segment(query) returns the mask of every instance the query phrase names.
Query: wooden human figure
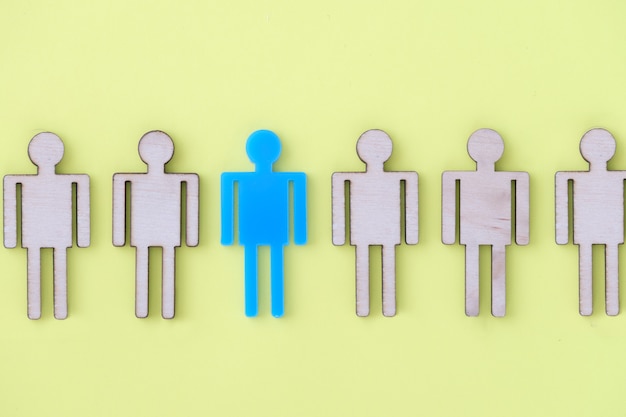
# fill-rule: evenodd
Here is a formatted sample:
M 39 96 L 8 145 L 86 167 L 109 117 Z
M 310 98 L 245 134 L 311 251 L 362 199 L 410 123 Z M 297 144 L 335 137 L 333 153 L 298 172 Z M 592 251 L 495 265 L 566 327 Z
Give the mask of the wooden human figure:
M 345 182 L 349 183 L 349 195 L 350 244 L 356 246 L 356 315 L 367 316 L 370 310 L 369 281 L 369 246 L 380 245 L 382 249 L 382 294 L 383 316 L 394 316 L 396 312 L 395 255 L 396 246 L 401 243 L 401 211 L 405 213 L 405 239 L 407 244 L 416 244 L 418 240 L 418 176 L 416 172 L 388 172 L 384 170 L 384 163 L 390 158 L 392 151 L 392 140 L 383 130 L 369 130 L 361 135 L 357 143 L 357 154 L 366 165 L 365 172 L 337 172 L 332 175 L 332 189 L 333 245 L 344 245 L 346 236 L 345 217 Z M 401 207 L 401 182 L 405 182 L 405 208 Z
M 581 315 L 592 315 L 592 245 L 605 245 L 605 278 L 606 314 L 613 316 L 619 314 L 618 267 L 618 246 L 624 242 L 624 181 L 626 177 L 626 171 L 607 170 L 607 162 L 614 156 L 616 145 L 614 137 L 607 130 L 596 128 L 585 133 L 580 142 L 580 153 L 589 164 L 589 171 L 567 171 L 557 172 L 555 176 L 556 228 L 556 243 L 567 244 L 569 240 L 569 225 L 571 220 L 573 228 L 573 242 L 579 246 L 579 310 Z M 569 219 L 568 182 L 573 182 L 573 219 Z
M 284 246 L 289 243 L 289 229 L 293 220 L 293 236 L 295 244 L 300 245 L 305 244 L 307 239 L 306 184 L 306 175 L 301 172 L 273 172 L 273 164 L 281 154 L 281 144 L 277 134 L 268 130 L 259 130 L 252 133 L 247 140 L 246 149 L 249 158 L 255 165 L 255 172 L 224 172 L 221 177 L 222 245 L 233 245 L 235 226 L 237 218 L 239 243 L 244 246 L 244 269 L 245 315 L 252 318 L 258 314 L 258 246 L 265 245 L 270 247 L 271 312 L 274 317 L 281 317 L 284 313 L 284 281 L 283 258 Z M 290 215 L 289 183 L 293 183 L 293 219 Z M 234 201 L 238 201 L 237 208 Z
M 113 243 L 116 247 L 125 245 L 126 225 L 126 184 L 130 184 L 130 245 L 136 248 L 136 300 L 135 313 L 138 318 L 145 318 L 148 314 L 148 283 L 149 247 L 162 247 L 162 318 L 173 319 L 175 312 L 175 248 L 181 246 L 181 198 L 183 184 L 186 184 L 185 238 L 188 246 L 198 246 L 198 230 L 199 178 L 197 174 L 177 173 L 166 173 L 165 164 L 173 157 L 174 147 L 172 139 L 163 131 L 150 131 L 139 140 L 139 156 L 147 165 L 147 173 L 118 173 L 113 175 Z
M 55 133 L 43 132 L 33 137 L 28 146 L 28 153 L 31 160 L 38 168 L 36 175 L 8 175 L 4 177 L 4 246 L 13 249 L 17 244 L 17 185 L 21 183 L 21 233 L 22 247 L 27 248 L 27 288 L 28 318 L 38 320 L 41 316 L 41 277 L 40 254 L 42 248 L 52 248 L 54 264 L 54 315 L 56 319 L 64 319 L 68 316 L 67 295 L 67 265 L 66 252 L 68 248 L 73 246 L 73 211 L 76 210 L 76 238 L 78 247 L 88 247 L 90 242 L 89 176 L 84 174 L 56 174 L 56 166 L 62 159 L 64 152 L 64 144 Z M 76 185 L 75 196 L 73 190 Z
M 445 171 L 442 177 L 442 240 L 444 244 L 453 244 L 456 239 L 456 198 L 457 182 L 460 190 L 460 244 L 465 245 L 466 257 L 465 290 L 465 310 L 467 316 L 477 316 L 479 312 L 479 245 L 490 245 L 492 260 L 492 314 L 497 317 L 503 317 L 506 311 L 505 258 L 505 247 L 511 244 L 512 226 L 512 198 L 515 199 L 515 242 L 520 245 L 527 245 L 529 238 L 529 177 L 527 172 L 508 172 L 495 170 L 495 162 L 500 159 L 504 150 L 503 140 L 496 131 L 489 129 L 479 129 L 470 136 L 467 146 L 468 153 L 477 165 L 476 171 Z M 516 188 L 512 191 L 512 182 Z

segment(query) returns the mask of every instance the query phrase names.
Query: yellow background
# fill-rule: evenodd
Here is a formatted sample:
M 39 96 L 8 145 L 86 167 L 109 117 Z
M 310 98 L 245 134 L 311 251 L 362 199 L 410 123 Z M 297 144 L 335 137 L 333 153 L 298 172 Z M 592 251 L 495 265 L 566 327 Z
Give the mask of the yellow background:
M 595 312 L 591 317 L 578 316 L 577 247 L 555 245 L 553 179 L 556 170 L 585 170 L 587 165 L 578 152 L 579 139 L 589 127 L 604 126 L 616 136 L 619 148 L 609 167 L 626 170 L 626 4 L 620 1 L 524 2 L 480 1 L 176 1 L 51 1 L 31 2 L 4 0 L 0 6 L 0 162 L 2 174 L 34 173 L 26 152 L 29 138 L 45 129 L 61 135 L 67 150 L 57 172 L 91 174 L 92 246 L 68 251 L 70 317 L 63 322 L 53 319 L 50 251 L 45 251 L 42 320 L 31 321 L 26 318 L 26 262 L 24 249 L 0 250 L 0 416 L 530 416 L 624 416 L 623 394 L 626 369 L 626 312 L 614 318 L 604 315 L 601 251 L 596 251 Z M 497 169 L 529 171 L 531 180 L 531 245 L 508 248 L 508 315 L 500 320 L 489 315 L 489 266 L 483 267 L 481 315 L 475 319 L 464 316 L 463 293 L 464 253 L 461 245 L 445 246 L 440 242 L 440 174 L 445 170 L 475 168 L 464 147 L 471 132 L 484 126 L 498 130 L 507 145 Z M 151 316 L 143 321 L 134 317 L 134 250 L 111 245 L 111 174 L 145 170 L 135 150 L 143 132 L 161 128 L 173 137 L 177 150 L 168 170 L 199 173 L 201 180 L 201 246 L 177 250 L 177 316 L 168 322 L 160 317 L 159 276 L 152 277 Z M 369 128 L 384 128 L 394 140 L 394 154 L 386 166 L 391 170 L 416 170 L 420 175 L 420 244 L 397 249 L 398 316 L 381 317 L 379 273 L 372 273 L 372 315 L 364 319 L 354 315 L 354 249 L 331 245 L 330 174 L 364 168 L 354 150 L 358 136 Z M 309 244 L 286 249 L 286 316 L 276 320 L 269 314 L 268 259 L 262 261 L 260 316 L 251 320 L 243 315 L 243 249 L 220 246 L 219 173 L 251 170 L 244 148 L 247 135 L 258 128 L 274 129 L 283 141 L 283 154 L 275 169 L 308 173 Z

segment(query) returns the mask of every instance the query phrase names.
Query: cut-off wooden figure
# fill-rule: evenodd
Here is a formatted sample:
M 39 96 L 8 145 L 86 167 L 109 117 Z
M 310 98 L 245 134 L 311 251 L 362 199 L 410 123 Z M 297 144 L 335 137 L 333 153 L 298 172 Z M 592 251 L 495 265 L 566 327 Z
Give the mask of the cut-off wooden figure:
M 592 245 L 605 245 L 605 282 L 606 314 L 613 316 L 619 314 L 618 267 L 618 246 L 624 242 L 624 180 L 626 180 L 626 171 L 607 170 L 607 162 L 613 157 L 616 147 L 615 139 L 607 130 L 596 128 L 585 133 L 580 142 L 580 153 L 589 164 L 589 171 L 567 171 L 557 172 L 555 176 L 556 230 L 556 243 L 567 244 L 569 240 L 569 226 L 571 220 L 573 229 L 573 243 L 579 246 L 579 314 L 586 316 L 592 314 Z M 569 220 L 568 184 L 571 180 L 573 184 L 573 219 Z
M 87 247 L 90 243 L 90 223 L 89 176 L 84 174 L 56 174 L 56 166 L 64 156 L 64 146 L 62 141 L 55 133 L 43 132 L 33 137 L 28 146 L 28 154 L 32 162 L 38 167 L 36 175 L 8 175 L 4 177 L 4 246 L 13 249 L 17 244 L 17 185 L 21 183 L 21 246 L 27 249 L 27 290 L 28 318 L 38 320 L 41 316 L 41 270 L 40 257 L 42 248 L 53 248 L 54 315 L 56 319 L 65 319 L 68 315 L 67 292 L 67 248 L 73 247 L 73 215 L 76 210 L 76 242 L 79 247 Z M 75 196 L 73 190 L 76 186 Z
M 527 245 L 529 240 L 529 175 L 525 172 L 495 171 L 495 162 L 501 158 L 504 150 L 504 143 L 501 137 L 496 131 L 489 129 L 479 129 L 470 136 L 467 146 L 468 153 L 476 163 L 476 171 L 445 171 L 442 177 L 442 240 L 444 244 L 454 244 L 456 239 L 456 203 L 457 183 L 459 188 L 460 207 L 459 220 L 459 243 L 465 245 L 466 259 L 465 284 L 465 310 L 467 316 L 477 316 L 479 312 L 479 245 L 491 245 L 491 273 L 492 315 L 498 317 L 504 316 L 506 311 L 506 268 L 505 247 L 511 244 L 512 226 L 512 209 L 515 210 L 515 240 L 518 245 Z M 515 200 L 513 209 L 511 199 Z
M 382 246 L 382 308 L 384 316 L 395 316 L 396 310 L 395 249 L 401 242 L 401 214 L 404 209 L 405 221 L 405 240 L 407 244 L 416 244 L 418 240 L 418 176 L 416 172 L 386 172 L 383 164 L 390 158 L 392 151 L 392 140 L 383 130 L 368 130 L 359 137 L 357 144 L 357 154 L 366 165 L 365 172 L 337 172 L 332 175 L 332 233 L 334 245 L 344 245 L 346 238 L 346 207 L 345 194 L 346 182 L 349 183 L 349 200 L 350 244 L 356 247 L 356 315 L 361 316 L 368 316 L 370 311 L 369 276 L 369 246 Z M 405 208 L 401 207 L 401 186 L 403 182 L 405 186 Z
M 274 317 L 281 317 L 284 313 L 284 285 L 283 256 L 284 246 L 289 243 L 290 215 L 290 183 L 293 183 L 293 230 L 294 242 L 299 245 L 305 244 L 307 239 L 306 186 L 306 174 L 299 172 L 273 172 L 273 164 L 279 157 L 281 150 L 280 140 L 274 132 L 260 129 L 249 136 L 246 146 L 247 155 L 255 165 L 255 172 L 226 172 L 221 175 L 222 244 L 227 245 L 233 244 L 235 210 L 234 201 L 238 199 L 237 218 L 239 243 L 243 245 L 245 261 L 244 269 L 245 315 L 252 318 L 258 314 L 258 247 L 264 245 L 270 247 L 271 312 Z
M 135 313 L 138 318 L 145 318 L 148 314 L 148 305 L 149 247 L 162 247 L 162 318 L 172 319 L 175 314 L 175 248 L 181 246 L 181 204 L 183 193 L 183 184 L 186 185 L 185 237 L 187 246 L 198 246 L 198 232 L 199 176 L 194 173 L 167 173 L 164 165 L 170 161 L 174 153 L 174 145 L 172 139 L 163 131 L 152 131 L 143 135 L 138 146 L 139 156 L 147 166 L 147 173 L 118 173 L 113 175 L 113 245 L 118 246 L 125 246 L 127 221 L 126 216 L 126 184 L 130 184 L 130 245 L 136 249 L 136 296 Z

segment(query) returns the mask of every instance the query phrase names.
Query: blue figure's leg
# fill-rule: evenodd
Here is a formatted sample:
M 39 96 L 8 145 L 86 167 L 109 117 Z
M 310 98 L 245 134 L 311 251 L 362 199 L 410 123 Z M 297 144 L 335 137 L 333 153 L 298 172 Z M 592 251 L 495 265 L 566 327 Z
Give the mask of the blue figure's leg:
M 249 317 L 255 317 L 258 313 L 258 293 L 257 262 L 257 252 L 258 250 L 256 245 L 249 245 L 244 247 L 245 259 L 245 280 L 244 284 L 245 298 L 245 314 Z
M 279 246 L 271 246 L 270 250 L 271 252 L 271 305 L 272 315 L 275 317 L 282 317 L 284 313 L 284 282 L 283 259 L 283 245 Z

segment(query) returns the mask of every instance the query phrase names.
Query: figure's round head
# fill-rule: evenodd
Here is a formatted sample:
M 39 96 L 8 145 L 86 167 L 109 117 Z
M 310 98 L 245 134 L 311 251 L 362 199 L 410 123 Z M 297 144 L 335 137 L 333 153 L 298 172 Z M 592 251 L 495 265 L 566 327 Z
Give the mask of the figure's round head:
M 174 151 L 174 145 L 172 140 L 165 132 L 159 131 L 150 131 L 143 135 L 139 142 L 138 151 L 141 159 L 148 165 L 161 166 L 166 164 L 173 157 Z
M 613 157 L 616 149 L 616 143 L 614 138 L 611 133 L 604 129 L 598 128 L 590 130 L 584 134 L 580 142 L 580 152 L 584 159 L 591 164 L 595 163 L 604 164 Z
M 246 151 L 249 158 L 254 164 L 272 164 L 277 160 L 281 152 L 281 144 L 279 138 L 274 132 L 267 130 L 259 130 L 252 133 L 249 137 L 246 144 Z
M 34 164 L 40 167 L 45 166 L 56 166 L 61 160 L 64 154 L 64 146 L 62 141 L 56 134 L 49 132 L 43 132 L 34 136 L 31 140 L 28 147 L 28 153 L 29 157 Z
M 501 158 L 504 150 L 504 142 L 500 135 L 495 131 L 491 129 L 480 129 L 471 134 L 468 140 L 467 147 L 468 153 L 475 162 L 480 163 L 492 164 Z
M 391 139 L 387 133 L 381 130 L 374 129 L 364 132 L 359 138 L 357 144 L 357 153 L 360 159 L 367 164 L 382 164 L 390 158 L 392 151 L 392 143 Z

